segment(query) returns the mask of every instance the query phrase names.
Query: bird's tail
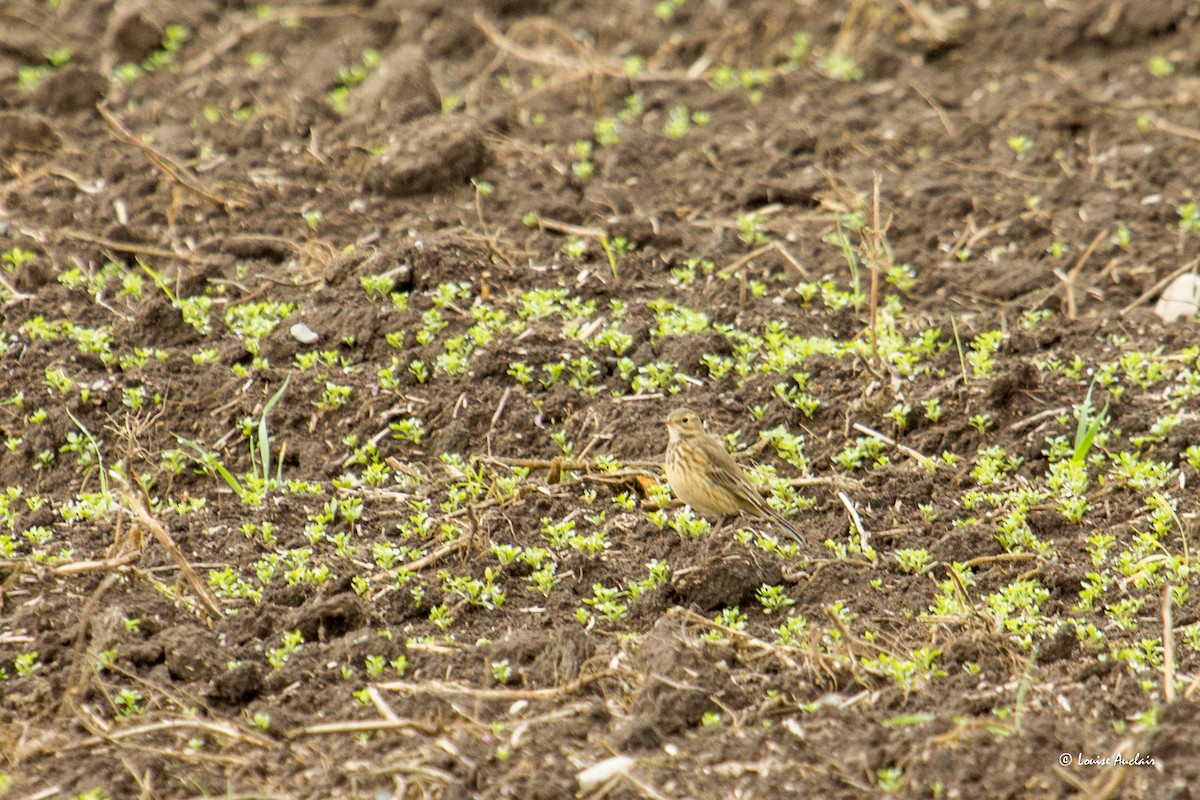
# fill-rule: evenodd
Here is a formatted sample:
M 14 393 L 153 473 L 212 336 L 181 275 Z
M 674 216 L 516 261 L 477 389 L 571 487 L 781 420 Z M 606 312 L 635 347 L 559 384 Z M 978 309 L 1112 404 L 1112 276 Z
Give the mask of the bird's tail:
M 772 509 L 768 509 L 768 514 L 771 520 L 778 526 L 794 538 L 799 544 L 804 545 L 806 541 L 805 537 L 783 517 Z

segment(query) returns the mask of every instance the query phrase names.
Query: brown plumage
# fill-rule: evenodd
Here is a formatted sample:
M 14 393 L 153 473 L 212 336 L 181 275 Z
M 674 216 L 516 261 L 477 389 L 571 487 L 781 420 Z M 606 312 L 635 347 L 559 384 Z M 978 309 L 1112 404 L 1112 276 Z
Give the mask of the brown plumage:
M 706 432 L 699 416 L 688 408 L 681 408 L 672 412 L 665 421 L 669 435 L 665 466 L 668 482 L 677 497 L 703 515 L 722 516 L 742 512 L 772 521 L 803 545 L 804 537 L 780 515 L 770 507 L 749 481 L 718 439 Z

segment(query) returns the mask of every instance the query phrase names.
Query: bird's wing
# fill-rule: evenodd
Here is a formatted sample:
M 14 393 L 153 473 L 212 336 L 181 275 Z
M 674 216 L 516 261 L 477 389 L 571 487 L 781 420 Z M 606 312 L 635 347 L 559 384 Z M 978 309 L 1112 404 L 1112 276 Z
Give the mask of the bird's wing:
M 749 482 L 744 473 L 732 457 L 716 439 L 710 437 L 711 448 L 707 448 L 711 467 L 711 480 L 716 486 L 736 496 L 741 496 L 750 502 L 755 510 L 763 513 L 765 504 L 760 494 Z

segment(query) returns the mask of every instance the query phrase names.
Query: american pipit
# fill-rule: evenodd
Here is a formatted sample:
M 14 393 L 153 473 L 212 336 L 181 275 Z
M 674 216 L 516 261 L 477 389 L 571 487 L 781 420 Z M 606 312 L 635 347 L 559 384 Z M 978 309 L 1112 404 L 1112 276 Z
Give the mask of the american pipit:
M 697 413 L 686 407 L 672 412 L 665 421 L 670 436 L 664 463 L 669 485 L 679 498 L 701 514 L 720 516 L 743 512 L 772 521 L 803 545 L 804 537 L 769 505 L 752 485 L 718 439 L 706 432 Z

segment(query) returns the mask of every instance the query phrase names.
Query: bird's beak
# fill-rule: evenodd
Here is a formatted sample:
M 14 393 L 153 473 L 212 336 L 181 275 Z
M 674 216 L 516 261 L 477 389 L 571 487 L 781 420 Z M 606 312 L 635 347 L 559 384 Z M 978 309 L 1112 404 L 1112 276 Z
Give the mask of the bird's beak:
M 662 424 L 669 427 L 670 426 L 676 423 L 669 419 L 664 419 L 663 421 L 662 419 Z

